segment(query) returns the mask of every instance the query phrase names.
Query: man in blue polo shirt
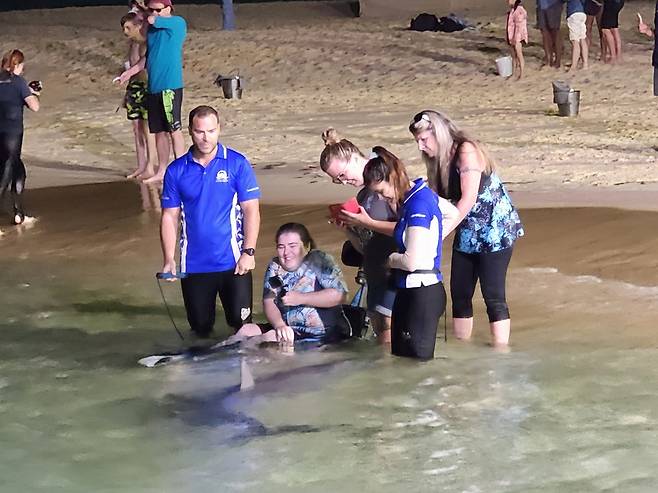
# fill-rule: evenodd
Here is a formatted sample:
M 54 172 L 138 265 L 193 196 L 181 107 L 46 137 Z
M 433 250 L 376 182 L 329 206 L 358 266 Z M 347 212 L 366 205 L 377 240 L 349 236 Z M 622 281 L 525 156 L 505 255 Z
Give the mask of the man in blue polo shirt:
M 198 106 L 189 115 L 189 129 L 193 144 L 188 153 L 172 162 L 165 173 L 162 198 L 161 241 L 164 260 L 162 272 L 176 273 L 175 251 L 178 227 L 180 220 L 180 271 L 188 275 L 181 281 L 184 301 L 191 329 L 200 337 L 208 337 L 213 330 L 217 294 L 220 298 L 228 325 L 236 331 L 244 324 L 251 322 L 252 299 L 252 271 L 255 266 L 255 249 L 260 225 L 259 204 L 260 191 L 250 164 L 243 155 L 218 143 L 219 135 L 219 119 L 216 110 L 208 106 Z

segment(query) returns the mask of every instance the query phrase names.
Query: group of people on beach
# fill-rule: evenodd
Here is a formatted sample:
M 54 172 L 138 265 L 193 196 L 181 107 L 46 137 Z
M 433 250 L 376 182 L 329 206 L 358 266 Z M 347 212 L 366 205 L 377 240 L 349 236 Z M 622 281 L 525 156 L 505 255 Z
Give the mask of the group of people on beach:
M 541 31 L 544 54 L 542 65 L 559 68 L 562 62 L 562 46 L 561 23 L 564 9 L 572 51 L 570 71 L 574 71 L 581 67 L 586 70 L 589 66 L 589 54 L 592 44 L 594 22 L 596 21 L 600 43 L 601 60 L 607 63 L 617 63 L 622 61 L 622 48 L 619 30 L 619 15 L 624 5 L 624 0 L 536 0 L 536 14 L 537 28 Z M 522 6 L 522 0 L 507 0 L 508 7 L 506 35 L 510 50 L 517 79 L 522 78 L 525 66 L 522 44 L 528 42 L 527 10 Z
M 188 129 L 193 145 L 185 152 L 181 113 L 183 92 L 182 49 L 186 34 L 185 20 L 173 14 L 172 0 L 131 1 L 131 11 L 120 19 L 124 33 L 131 41 L 124 72 L 114 82 L 128 84 L 124 101 L 128 118 L 133 121 L 138 165 L 132 176 L 163 182 L 161 205 L 162 272 L 172 280 L 180 279 L 190 329 L 200 338 L 209 337 L 214 330 L 217 295 L 221 300 L 227 323 L 235 332 L 224 344 L 250 339 L 290 344 L 303 339 L 335 340 L 340 337 L 347 289 L 340 266 L 330 255 L 318 248 L 307 228 L 301 223 L 283 223 L 275 235 L 276 254 L 268 263 L 263 284 L 263 311 L 267 323 L 253 324 L 252 272 L 256 264 L 256 249 L 260 226 L 260 189 L 248 158 L 220 143 L 220 117 L 213 107 L 202 105 L 189 113 Z M 521 221 L 485 147 L 440 111 L 426 110 L 414 115 L 408 128 L 416 142 L 427 171 L 427 179 L 410 177 L 403 162 L 385 147 L 376 146 L 368 154 L 330 128 L 323 133 L 324 146 L 319 159 L 320 168 L 334 184 L 357 187 L 358 211 L 342 210 L 333 222 L 346 234 L 346 245 L 356 253 L 367 282 L 367 311 L 379 342 L 390 345 L 393 354 L 420 359 L 433 358 L 439 319 L 448 303 L 443 283 L 442 252 L 444 238 L 454 232 L 450 278 L 454 336 L 469 340 L 473 329 L 473 297 L 478 280 L 485 301 L 493 345 L 507 346 L 510 335 L 510 316 L 506 298 L 506 275 L 516 240 L 524 234 Z M 40 84 L 28 84 L 22 77 L 25 56 L 17 49 L 3 55 L 0 77 L 0 187 L 14 191 L 14 223 L 24 219 L 20 196 L 26 176 L 20 153 L 23 131 L 23 107 L 38 111 Z M 538 0 L 538 21 L 544 33 L 547 65 L 561 65 L 557 37 L 563 0 Z M 510 1 L 508 40 L 527 40 L 527 27 L 516 20 L 526 18 L 520 0 Z M 579 43 L 588 31 L 580 26 L 583 17 L 572 0 L 567 1 L 568 25 Z M 609 62 L 618 58 L 617 35 L 605 36 Z M 606 14 L 607 0 L 600 11 L 603 29 L 618 29 Z M 158 155 L 157 170 L 149 166 L 149 147 Z M 640 31 L 651 37 L 655 33 L 640 20 Z M 613 0 L 615 18 L 624 2 Z M 579 50 L 586 66 L 587 48 Z M 178 241 L 180 263 L 175 262 Z M 172 148 L 175 159 L 169 164 Z
M 391 345 L 392 354 L 425 360 L 433 358 L 439 319 L 446 307 L 446 293 L 443 286 L 442 251 L 444 238 L 454 230 L 451 276 L 451 291 L 454 334 L 460 339 L 469 339 L 473 328 L 472 299 L 478 280 L 486 303 L 493 345 L 507 346 L 510 333 L 510 319 L 505 290 L 506 275 L 516 239 L 524 234 L 521 221 L 486 149 L 440 112 L 429 110 L 416 114 L 409 126 L 427 168 L 428 179 L 410 179 L 403 162 L 386 148 L 377 145 L 367 157 L 349 140 L 339 138 L 333 128 L 324 132 L 325 146 L 320 156 L 320 167 L 333 183 L 358 187 L 358 211 L 343 210 L 335 222 L 345 233 L 353 248 L 361 254 L 368 287 L 367 308 L 380 342 Z M 187 153 L 174 160 L 166 169 L 163 182 L 161 232 L 163 259 L 162 275 L 173 280 L 180 278 L 187 315 L 192 331 L 201 339 L 213 332 L 217 295 L 221 300 L 227 323 L 236 333 L 220 345 L 232 344 L 247 339 L 288 344 L 308 338 L 333 341 L 340 338 L 347 287 L 336 260 L 317 247 L 307 228 L 301 223 L 281 224 L 275 236 L 276 256 L 268 263 L 263 284 L 263 312 L 268 322 L 259 325 L 252 321 L 252 279 L 260 221 L 259 203 L 260 191 L 254 172 L 245 156 L 219 143 L 219 116 L 214 108 L 200 105 L 189 114 L 189 130 L 193 145 Z M 175 262 L 176 242 L 180 229 L 180 265 Z

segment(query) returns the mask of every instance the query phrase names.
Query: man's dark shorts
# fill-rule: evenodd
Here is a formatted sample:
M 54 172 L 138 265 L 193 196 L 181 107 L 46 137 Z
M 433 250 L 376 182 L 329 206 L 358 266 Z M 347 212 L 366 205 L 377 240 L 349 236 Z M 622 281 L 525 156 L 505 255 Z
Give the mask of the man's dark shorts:
M 167 90 L 157 93 L 151 93 L 147 94 L 147 104 L 149 129 L 151 133 L 158 133 L 165 132 L 169 133 L 182 129 L 181 118 L 181 113 L 183 94 L 183 88 L 172 90 Z
M 560 30 L 561 19 L 563 8 L 563 3 L 559 1 L 547 9 L 537 9 L 537 25 L 540 30 Z

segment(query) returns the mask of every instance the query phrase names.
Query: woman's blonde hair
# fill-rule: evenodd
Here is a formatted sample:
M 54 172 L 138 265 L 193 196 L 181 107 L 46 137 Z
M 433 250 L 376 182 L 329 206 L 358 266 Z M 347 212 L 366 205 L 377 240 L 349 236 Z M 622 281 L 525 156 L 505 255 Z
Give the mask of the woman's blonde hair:
M 322 152 L 320 158 L 320 166 L 323 171 L 327 172 L 331 162 L 336 159 L 348 162 L 352 157 L 355 154 L 365 157 L 358 147 L 348 140 L 340 138 L 338 133 L 335 129 L 330 127 L 322 133 L 322 138 L 325 144 L 325 147 Z
M 495 163 L 481 143 L 457 126 L 454 122 L 441 112 L 430 110 L 426 110 L 416 114 L 409 126 L 409 131 L 415 136 L 424 131 L 431 130 L 438 144 L 438 152 L 436 157 L 432 158 L 422 151 L 422 159 L 426 166 L 429 186 L 445 199 L 459 200 L 461 193 L 459 178 L 456 167 L 450 166 L 455 159 L 455 154 L 463 143 L 467 142 L 473 145 L 483 158 L 485 163 L 484 175 L 490 175 L 495 169 Z
M 7 52 L 3 55 L 2 62 L 2 69 L 12 73 L 16 66 L 17 66 L 24 62 L 24 55 L 19 49 L 15 49 Z

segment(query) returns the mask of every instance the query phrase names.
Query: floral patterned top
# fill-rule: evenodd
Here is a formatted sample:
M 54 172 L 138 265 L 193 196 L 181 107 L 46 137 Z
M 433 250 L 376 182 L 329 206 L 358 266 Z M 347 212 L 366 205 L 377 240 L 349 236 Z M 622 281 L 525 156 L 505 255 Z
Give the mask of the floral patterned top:
M 489 175 L 482 175 L 479 191 L 475 205 L 457 228 L 453 248 L 458 251 L 465 253 L 483 253 L 499 251 L 513 246 L 516 239 L 524 235 L 523 225 L 507 191 L 497 174 L 493 173 Z
M 292 272 L 286 270 L 280 265 L 277 257 L 273 258 L 268 267 L 265 274 L 263 293 L 263 298 L 275 298 L 275 303 L 287 325 L 292 328 L 297 338 L 325 336 L 326 331 L 336 326 L 340 315 L 340 306 L 332 308 L 319 308 L 307 306 L 285 306 L 280 301 L 283 290 L 287 292 L 294 291 L 304 293 L 315 292 L 324 289 L 332 288 L 347 293 L 348 290 L 342 275 L 341 269 L 330 255 L 320 250 L 311 250 L 298 269 Z

